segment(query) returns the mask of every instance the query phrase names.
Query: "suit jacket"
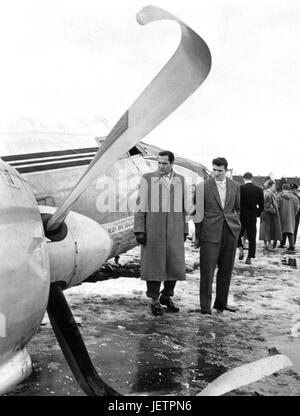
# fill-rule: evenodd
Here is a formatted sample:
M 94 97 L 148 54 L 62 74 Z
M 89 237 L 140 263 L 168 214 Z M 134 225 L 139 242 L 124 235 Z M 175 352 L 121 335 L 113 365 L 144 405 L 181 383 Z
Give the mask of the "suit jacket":
M 264 208 L 264 197 L 263 190 L 259 187 L 250 182 L 240 186 L 240 194 L 241 216 L 245 216 L 249 217 L 250 216 L 259 217 Z
M 201 242 L 210 242 L 219 243 L 222 237 L 224 221 L 226 222 L 234 237 L 238 238 L 241 226 L 239 217 L 240 203 L 240 187 L 238 183 L 227 177 L 226 180 L 226 196 L 224 210 L 222 207 L 220 197 L 214 178 L 207 179 L 196 186 L 196 213 L 193 222 L 198 223 L 196 227 L 198 232 L 197 232 Z M 198 226 L 199 222 L 201 222 L 201 227 Z

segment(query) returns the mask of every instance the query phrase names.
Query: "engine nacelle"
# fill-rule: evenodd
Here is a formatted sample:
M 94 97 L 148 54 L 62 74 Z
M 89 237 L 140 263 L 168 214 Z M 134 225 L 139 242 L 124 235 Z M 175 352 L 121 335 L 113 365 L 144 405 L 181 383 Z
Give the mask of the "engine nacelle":
M 112 246 L 112 241 L 107 231 L 97 222 L 81 214 L 71 211 L 66 218 L 65 222 L 67 229 L 66 236 L 60 241 L 51 241 L 47 238 L 47 245 L 50 263 L 50 269 L 51 283 L 58 281 L 62 281 L 66 283 L 66 287 L 75 286 L 87 278 L 97 270 L 109 256 Z M 40 212 L 43 214 L 52 214 L 57 210 L 54 207 L 40 206 Z

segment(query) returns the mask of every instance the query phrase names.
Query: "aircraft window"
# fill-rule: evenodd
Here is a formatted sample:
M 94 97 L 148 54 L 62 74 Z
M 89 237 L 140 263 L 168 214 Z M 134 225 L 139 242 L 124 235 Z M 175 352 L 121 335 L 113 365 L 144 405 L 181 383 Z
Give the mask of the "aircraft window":
M 122 159 L 131 156 L 138 155 L 142 155 L 146 154 L 146 152 L 144 148 L 138 144 L 137 145 L 133 147 L 127 152 L 120 157 L 120 159 Z M 100 148 L 106 138 L 105 136 L 100 136 L 102 137 L 95 137 L 95 139 L 99 147 Z
M 142 154 L 141 150 L 136 146 L 135 146 L 129 150 L 129 155 L 131 156 L 139 154 Z
M 42 196 L 36 196 L 36 198 L 38 205 L 44 205 L 51 206 L 55 206 L 55 202 L 53 197 L 49 196 L 44 196 L 44 195 Z
M 120 159 L 121 159 L 136 155 L 143 155 L 145 153 L 143 149 L 138 145 L 132 148 L 127 152 L 120 157 Z

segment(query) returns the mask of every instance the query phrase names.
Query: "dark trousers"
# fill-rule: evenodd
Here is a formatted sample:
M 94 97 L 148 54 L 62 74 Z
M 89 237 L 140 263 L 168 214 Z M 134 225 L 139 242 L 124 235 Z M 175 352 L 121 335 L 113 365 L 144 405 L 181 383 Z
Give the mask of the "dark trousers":
M 286 242 L 286 238 L 288 238 L 289 243 L 289 247 L 293 248 L 294 246 L 294 234 L 292 233 L 282 233 L 282 236 L 281 245 L 284 246 Z
M 295 222 L 294 235 L 294 243 L 296 243 L 298 230 L 299 225 L 300 211 L 300 210 L 299 210 L 295 218 Z
M 147 285 L 147 289 L 146 296 L 153 299 L 157 299 L 159 296 L 160 291 L 161 281 L 146 281 Z M 170 297 L 174 295 L 174 289 L 176 284 L 176 280 L 167 280 L 169 281 L 164 281 L 164 288 L 161 293 L 165 295 Z
M 219 309 L 223 309 L 227 304 L 229 290 L 232 272 L 234 264 L 237 243 L 237 239 L 233 235 L 227 224 L 224 222 L 222 236 L 219 243 L 201 242 L 200 251 L 200 306 L 202 310 L 211 310 L 212 292 L 212 286 L 215 269 L 217 264 L 218 270 L 216 280 L 216 298 L 214 304 L 214 308 Z
M 241 215 L 241 229 L 240 234 L 238 240 L 238 247 L 243 247 L 242 241 L 242 237 L 244 236 L 246 230 L 247 234 L 247 238 L 249 243 L 248 253 L 248 257 L 253 258 L 255 258 L 256 250 L 256 240 L 257 230 L 256 223 L 257 219 L 256 214 L 249 215 L 245 214 L 247 215 Z

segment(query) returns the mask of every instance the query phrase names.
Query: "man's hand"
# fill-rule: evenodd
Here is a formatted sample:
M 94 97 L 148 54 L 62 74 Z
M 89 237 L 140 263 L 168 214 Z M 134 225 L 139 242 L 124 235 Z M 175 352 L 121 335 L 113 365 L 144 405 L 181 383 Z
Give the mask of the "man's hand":
M 142 233 L 136 233 L 135 236 L 136 234 L 136 239 L 137 243 L 142 245 L 146 245 L 146 234 L 141 232 Z

